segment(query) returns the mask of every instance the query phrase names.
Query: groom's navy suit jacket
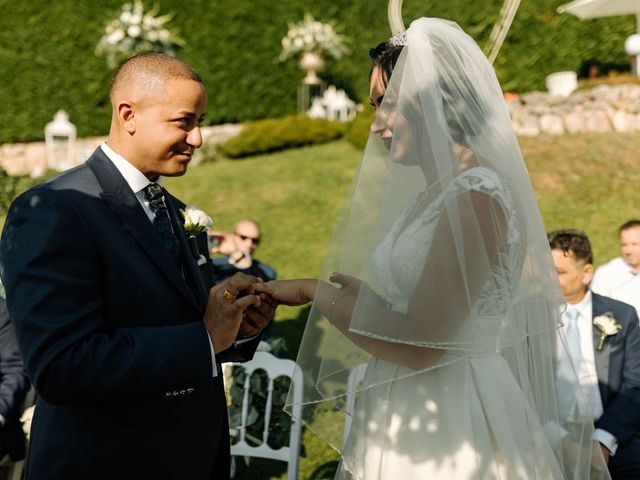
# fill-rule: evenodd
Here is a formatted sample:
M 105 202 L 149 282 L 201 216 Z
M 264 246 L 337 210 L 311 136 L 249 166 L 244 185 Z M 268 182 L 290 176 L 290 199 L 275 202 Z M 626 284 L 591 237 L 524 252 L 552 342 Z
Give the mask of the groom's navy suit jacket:
M 228 478 L 229 448 L 226 405 L 220 371 L 214 378 L 208 335 L 202 320 L 212 276 L 209 262 L 197 267 L 176 212 L 185 205 L 168 195 L 168 208 L 185 259 L 182 273 L 176 266 L 128 184 L 100 148 L 84 164 L 20 196 L 10 207 L 0 246 L 0 260 L 10 313 L 27 369 L 38 392 L 27 467 L 28 480 L 83 479 L 210 479 Z M 259 339 L 240 348 L 218 354 L 217 361 L 250 359 Z M 205 234 L 198 237 L 200 252 L 208 257 Z
M 616 437 L 619 443 L 618 451 L 612 459 L 610 467 L 616 467 L 616 463 L 623 461 L 628 458 L 636 458 L 640 463 L 640 328 L 637 313 L 633 307 L 613 299 L 592 293 L 592 314 L 594 319 L 598 316 L 607 314 L 614 317 L 622 328 L 617 334 L 607 337 L 601 350 L 596 349 L 600 339 L 600 331 L 594 326 L 593 337 L 595 352 L 595 361 L 604 413 L 596 422 L 596 427 L 607 431 Z M 635 475 L 623 478 L 640 478 L 640 471 L 635 471 Z

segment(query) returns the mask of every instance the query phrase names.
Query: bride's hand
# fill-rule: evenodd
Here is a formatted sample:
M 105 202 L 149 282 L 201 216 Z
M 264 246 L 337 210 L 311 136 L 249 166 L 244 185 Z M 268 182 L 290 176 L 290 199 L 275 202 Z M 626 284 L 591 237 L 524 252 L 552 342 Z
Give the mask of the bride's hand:
M 263 283 L 255 284 L 254 289 L 255 293 L 265 293 L 280 304 L 292 306 L 299 306 L 311 302 L 314 296 L 317 284 L 317 280 L 313 279 L 295 279 L 293 280 L 280 280 Z
M 349 295 L 356 297 L 358 294 L 362 284 L 361 280 L 355 277 L 340 273 L 336 272 L 330 276 L 330 281 L 337 284 L 341 285 L 341 291 Z

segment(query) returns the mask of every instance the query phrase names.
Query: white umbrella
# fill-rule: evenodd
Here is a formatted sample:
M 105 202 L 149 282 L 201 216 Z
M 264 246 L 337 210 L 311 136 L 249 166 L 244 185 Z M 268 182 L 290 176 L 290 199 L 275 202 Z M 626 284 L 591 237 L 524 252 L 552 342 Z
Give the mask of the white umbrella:
M 586 19 L 603 17 L 621 15 L 637 15 L 637 30 L 640 31 L 640 0 L 576 0 L 559 6 L 557 10 L 560 13 L 569 13 L 574 15 L 582 20 Z
M 636 31 L 639 32 L 629 37 L 625 43 L 625 49 L 627 53 L 635 57 L 635 64 L 633 69 L 636 75 L 640 75 L 640 69 L 638 68 L 640 61 L 639 49 L 640 39 L 640 0 L 576 0 L 559 6 L 557 10 L 560 13 L 569 13 L 574 15 L 582 20 L 602 17 L 622 15 L 636 15 Z

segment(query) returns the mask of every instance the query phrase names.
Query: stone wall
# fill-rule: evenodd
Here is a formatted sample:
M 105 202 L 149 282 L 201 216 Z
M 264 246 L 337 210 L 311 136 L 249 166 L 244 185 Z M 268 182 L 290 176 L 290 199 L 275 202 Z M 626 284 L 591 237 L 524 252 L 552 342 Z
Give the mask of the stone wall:
M 44 142 L 31 142 L 27 143 L 7 144 L 0 145 L 0 166 L 11 175 L 27 175 L 37 176 L 47 169 L 47 154 Z M 242 129 L 241 125 L 228 124 L 201 128 L 203 140 L 210 152 L 216 149 L 219 144 L 236 135 Z M 106 141 L 106 136 L 77 139 L 75 146 L 72 164 L 77 165 L 85 161 L 102 142 Z M 197 150 L 192 160 L 193 165 L 203 161 L 203 150 Z
M 640 85 L 630 84 L 621 85 L 603 85 L 587 90 L 578 91 L 565 98 L 555 97 L 543 92 L 533 92 L 512 98 L 508 102 L 509 111 L 516 133 L 525 136 L 535 136 L 541 134 L 559 135 L 577 133 L 631 132 L 640 131 Z
M 631 132 L 640 131 L 640 85 L 625 84 L 623 85 L 602 85 L 589 90 L 578 91 L 565 98 L 555 97 L 545 92 L 533 92 L 508 98 L 507 104 L 516 133 L 523 136 L 533 136 L 541 134 L 557 135 L 579 133 Z M 12 175 L 32 174 L 37 175 L 47 169 L 46 151 L 44 142 L 25 143 L 0 145 L 0 166 Z M 210 153 L 221 143 L 239 133 L 243 126 L 230 124 L 202 128 L 203 139 Z M 82 163 L 107 137 L 79 138 L 75 147 L 74 164 Z M 203 151 L 197 151 L 192 163 L 198 164 L 203 158 Z

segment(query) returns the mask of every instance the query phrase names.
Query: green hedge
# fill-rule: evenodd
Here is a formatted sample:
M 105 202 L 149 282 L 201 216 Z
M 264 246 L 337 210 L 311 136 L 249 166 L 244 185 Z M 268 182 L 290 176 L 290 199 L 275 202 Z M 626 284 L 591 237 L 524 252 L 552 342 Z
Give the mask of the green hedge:
M 280 40 L 287 30 L 287 23 L 301 18 L 306 11 L 322 21 L 334 20 L 351 39 L 352 55 L 339 61 L 331 61 L 321 74 L 329 83 L 345 89 L 352 98 L 367 104 L 368 48 L 387 38 L 386 0 L 317 0 L 313 2 L 258 0 L 245 1 L 231 0 L 144 0 L 146 8 L 157 5 L 162 13 L 174 13 L 174 18 L 169 25 L 187 42 L 180 55 L 203 75 L 209 92 L 208 122 L 214 124 L 283 116 L 295 112 L 297 87 L 303 75 L 294 61 L 279 62 Z M 0 106 L 0 143 L 42 139 L 44 126 L 58 109 L 66 109 L 80 136 L 104 134 L 109 125 L 108 85 L 112 74 L 104 59 L 94 56 L 94 49 L 106 23 L 118 13 L 124 0 L 104 0 L 100 2 L 80 2 L 69 0 L 23 2 L 0 0 Z M 566 0 L 536 0 L 522 3 L 506 42 L 496 62 L 497 72 L 505 90 L 525 91 L 544 88 L 544 77 L 555 70 L 579 70 L 583 61 L 594 58 L 604 63 L 625 65 L 624 39 L 634 31 L 634 17 L 616 17 L 582 22 L 570 15 L 558 15 L 554 9 Z M 407 20 L 421 16 L 436 16 L 454 19 L 484 46 L 503 0 L 406 0 L 403 14 Z
M 304 115 L 294 115 L 276 119 L 269 119 L 251 122 L 247 123 L 242 131 L 236 136 L 232 138 L 220 147 L 221 154 L 231 158 L 238 158 L 265 153 L 273 152 L 308 145 L 325 143 L 340 137 L 345 129 L 344 124 L 339 122 L 320 119 L 312 119 Z
M 365 108 L 364 111 L 360 112 L 353 121 L 351 121 L 347 128 L 345 135 L 346 140 L 353 145 L 358 150 L 362 151 L 365 147 L 369 137 L 371 126 L 375 113 L 374 108 Z
M 31 188 L 60 173 L 54 170 L 47 170 L 42 176 L 35 178 L 26 175 L 20 176 L 13 176 L 9 175 L 0 167 L 0 219 L 5 216 L 11 203 L 18 195 Z

